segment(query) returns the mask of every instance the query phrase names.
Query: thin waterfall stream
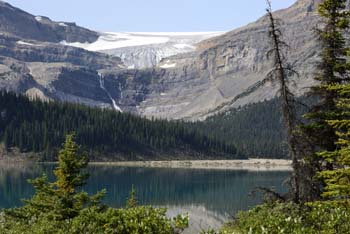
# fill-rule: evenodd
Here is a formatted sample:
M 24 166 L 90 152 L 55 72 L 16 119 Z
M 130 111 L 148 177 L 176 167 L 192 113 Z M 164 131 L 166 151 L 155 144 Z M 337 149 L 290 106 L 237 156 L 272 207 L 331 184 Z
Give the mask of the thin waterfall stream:
M 102 74 L 100 73 L 98 73 L 100 85 L 100 88 L 103 89 L 112 102 L 113 107 L 116 111 L 123 112 L 121 108 L 117 105 L 115 100 L 114 100 L 109 92 L 105 87 L 104 82 L 104 78 Z

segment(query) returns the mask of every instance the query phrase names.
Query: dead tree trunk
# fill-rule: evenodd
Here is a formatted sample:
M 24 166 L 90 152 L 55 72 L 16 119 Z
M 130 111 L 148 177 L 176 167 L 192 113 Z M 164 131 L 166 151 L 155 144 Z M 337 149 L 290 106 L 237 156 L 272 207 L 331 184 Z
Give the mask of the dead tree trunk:
M 282 39 L 282 35 L 281 31 L 278 26 L 278 23 L 274 17 L 272 11 L 271 2 L 267 0 L 268 7 L 267 10 L 267 15 L 270 21 L 269 32 L 269 36 L 271 40 L 272 48 L 268 53 L 268 57 L 273 56 L 273 61 L 274 67 L 267 77 L 278 82 L 280 86 L 279 91 L 282 103 L 281 106 L 283 115 L 284 123 L 287 133 L 287 139 L 289 155 L 292 161 L 293 172 L 291 178 L 291 188 L 294 202 L 299 203 L 300 201 L 300 167 L 298 157 L 298 152 L 295 131 L 297 125 L 296 117 L 295 98 L 293 94 L 290 90 L 288 84 L 288 77 L 294 73 L 293 69 L 290 67 L 286 61 L 283 51 L 284 48 L 288 47 L 286 43 Z

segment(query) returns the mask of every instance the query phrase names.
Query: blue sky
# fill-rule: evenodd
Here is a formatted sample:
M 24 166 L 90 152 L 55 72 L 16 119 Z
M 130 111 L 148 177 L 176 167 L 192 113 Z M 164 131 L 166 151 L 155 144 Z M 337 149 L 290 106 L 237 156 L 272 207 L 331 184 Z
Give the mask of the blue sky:
M 35 15 L 42 15 L 47 16 L 56 21 L 62 21 L 75 22 L 82 26 L 97 30 L 103 31 L 152 32 L 160 32 L 212 31 L 227 31 L 244 25 L 257 19 L 265 13 L 265 0 L 97 0 L 4 0 L 11 4 Z M 272 0 L 274 9 L 278 9 L 287 7 L 293 4 L 297 0 Z

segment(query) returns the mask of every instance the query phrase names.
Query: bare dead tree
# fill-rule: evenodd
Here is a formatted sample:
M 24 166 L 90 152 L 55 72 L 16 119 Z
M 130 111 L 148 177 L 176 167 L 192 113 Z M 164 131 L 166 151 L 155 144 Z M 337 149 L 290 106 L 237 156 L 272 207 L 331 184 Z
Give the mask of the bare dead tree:
M 285 51 L 289 46 L 282 40 L 282 33 L 279 27 L 279 22 L 273 17 L 271 2 L 270 0 L 266 0 L 268 6 L 266 10 L 270 22 L 269 29 L 269 35 L 271 42 L 272 49 L 267 54 L 268 57 L 273 57 L 273 69 L 268 73 L 267 78 L 273 81 L 277 81 L 280 85 L 279 92 L 282 101 L 281 105 L 285 127 L 287 132 L 287 140 L 289 155 L 292 161 L 293 172 L 291 178 L 291 187 L 293 199 L 294 202 L 299 203 L 300 201 L 300 167 L 298 157 L 298 145 L 295 133 L 297 125 L 296 112 L 296 108 L 295 106 L 296 102 L 294 94 L 290 91 L 288 79 L 291 76 L 297 74 L 288 63 L 285 56 Z

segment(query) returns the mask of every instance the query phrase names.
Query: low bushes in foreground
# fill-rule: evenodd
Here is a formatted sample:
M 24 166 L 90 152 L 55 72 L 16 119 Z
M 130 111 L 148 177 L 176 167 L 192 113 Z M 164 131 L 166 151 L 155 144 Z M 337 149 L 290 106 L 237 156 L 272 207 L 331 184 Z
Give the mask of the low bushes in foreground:
M 172 220 L 166 216 L 166 210 L 145 206 L 139 206 L 134 208 L 118 209 L 109 208 L 103 211 L 93 208 L 93 207 L 82 209 L 76 217 L 70 219 L 58 220 L 54 220 L 50 215 L 42 214 L 36 217 L 25 219 L 4 214 L 0 218 L 0 234 L 42 234 L 40 233 L 75 234 L 87 233 L 96 234 L 171 234 L 180 233 L 188 224 L 188 220 L 187 216 L 178 216 Z
M 333 203 L 323 202 L 318 202 L 303 207 L 293 203 L 270 203 L 258 206 L 248 211 L 240 212 L 236 221 L 226 224 L 220 233 L 225 234 L 286 234 L 345 234 L 350 233 L 350 207 Z

